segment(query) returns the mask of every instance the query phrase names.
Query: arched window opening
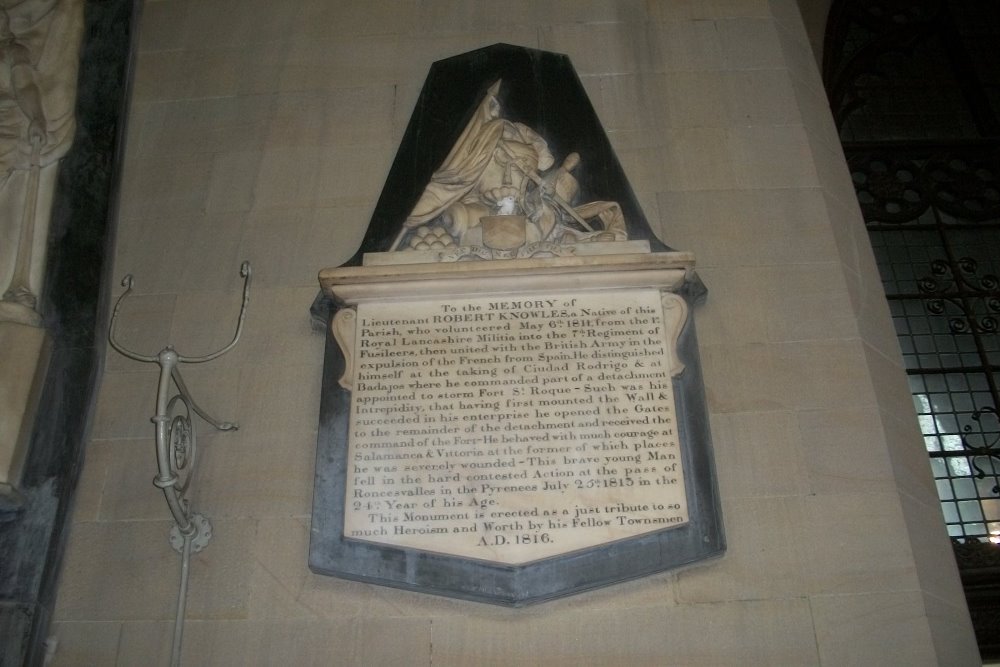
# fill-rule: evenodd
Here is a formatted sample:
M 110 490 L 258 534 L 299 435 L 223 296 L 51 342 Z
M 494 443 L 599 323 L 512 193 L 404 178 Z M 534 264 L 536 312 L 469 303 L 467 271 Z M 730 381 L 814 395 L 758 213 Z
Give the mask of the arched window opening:
M 1000 507 L 1000 180 L 1000 61 L 995 50 L 1000 41 L 1000 4 L 986 1 L 946 2 L 942 0 L 842 0 L 834 4 L 827 27 L 824 80 L 893 317 L 947 527 L 952 538 L 983 658 L 1000 658 Z

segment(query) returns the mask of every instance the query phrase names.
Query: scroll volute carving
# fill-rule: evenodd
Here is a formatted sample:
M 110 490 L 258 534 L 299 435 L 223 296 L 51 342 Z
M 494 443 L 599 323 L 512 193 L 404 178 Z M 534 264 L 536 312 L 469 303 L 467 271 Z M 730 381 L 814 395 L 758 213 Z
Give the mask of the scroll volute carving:
M 355 371 L 354 349 L 356 336 L 357 314 L 354 308 L 343 308 L 331 320 L 331 331 L 343 354 L 345 362 L 345 369 L 338 382 L 340 386 L 349 391 L 353 390 Z

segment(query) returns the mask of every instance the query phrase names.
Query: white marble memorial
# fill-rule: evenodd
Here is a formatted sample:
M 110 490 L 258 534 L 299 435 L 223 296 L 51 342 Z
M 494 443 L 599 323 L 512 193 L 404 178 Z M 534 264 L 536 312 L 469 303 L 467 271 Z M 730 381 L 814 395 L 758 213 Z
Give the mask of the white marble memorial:
M 356 310 L 341 310 L 334 325 L 350 362 L 343 381 L 352 391 L 344 537 L 506 563 L 522 563 L 687 523 L 687 508 L 671 378 L 682 370 L 674 348 L 684 317 L 684 302 L 667 289 L 615 286 L 615 273 L 591 268 L 580 261 L 561 261 L 554 276 L 542 261 L 529 261 L 519 278 L 527 284 L 559 284 L 543 292 L 490 293 L 494 281 L 479 282 L 465 271 L 470 265 L 453 263 L 449 298 L 404 300 L 359 297 Z M 646 266 L 629 264 L 631 282 L 657 282 L 653 275 L 683 277 L 685 268 L 662 270 L 662 260 Z M 334 295 L 369 273 L 363 269 L 323 276 Z M 572 290 L 572 281 L 588 287 Z
M 360 262 L 321 271 L 318 279 L 333 308 L 324 377 L 310 564 L 318 572 L 507 604 L 523 604 L 719 555 L 724 548 L 690 305 L 703 294 L 692 253 L 671 251 L 652 238 L 628 188 L 596 188 L 586 165 L 598 151 L 575 151 L 566 137 L 552 142 L 529 123 L 506 118 L 503 82 L 494 80 L 481 94 L 449 150 L 403 215 L 379 252 L 359 253 Z M 605 153 L 601 179 L 613 164 Z

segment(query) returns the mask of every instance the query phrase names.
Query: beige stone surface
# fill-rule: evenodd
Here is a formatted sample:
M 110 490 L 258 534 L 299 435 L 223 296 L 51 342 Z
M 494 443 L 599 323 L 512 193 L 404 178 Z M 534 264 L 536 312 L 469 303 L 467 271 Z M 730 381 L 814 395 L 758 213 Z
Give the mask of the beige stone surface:
M 143 222 L 136 224 L 131 230 L 138 232 L 163 227 L 162 219 L 195 215 L 202 210 L 210 179 L 212 155 L 202 153 L 180 156 L 161 156 L 154 160 L 145 160 L 139 156 L 132 157 L 131 177 L 123 182 L 123 201 L 121 216 L 130 219 L 141 218 Z
M 253 567 L 250 580 L 249 618 L 256 620 L 330 620 L 383 615 L 378 609 L 377 597 L 379 589 L 360 583 L 314 574 L 304 566 L 303 555 L 308 552 L 310 520 L 308 516 L 285 516 L 263 517 L 259 522 L 253 546 Z M 393 591 L 387 594 L 391 601 L 384 611 L 385 616 L 405 616 L 396 600 L 402 593 Z M 306 486 L 311 490 L 311 479 Z
M 865 373 L 865 358 L 860 344 L 854 340 L 811 341 L 736 345 L 703 345 L 701 351 L 706 377 L 706 393 L 711 411 L 722 412 L 768 411 L 778 409 L 820 409 L 832 404 L 845 407 L 866 405 L 872 401 L 874 395 L 870 386 L 858 385 L 853 381 Z M 773 381 L 760 383 L 765 376 Z
M 378 143 L 373 141 L 363 146 L 338 146 L 324 152 L 320 159 L 319 169 L 316 176 L 316 203 L 321 206 L 329 205 L 346 198 L 359 197 L 369 202 L 377 198 L 389 168 L 397 146 L 387 142 Z
M 272 288 L 259 285 L 257 266 L 254 266 L 251 306 L 247 314 L 246 325 L 238 345 L 213 364 L 212 368 L 240 369 L 252 360 L 261 365 L 310 365 L 323 350 L 323 337 L 314 334 L 310 322 L 301 316 L 303 303 L 309 303 L 315 297 L 316 289 L 312 284 L 304 287 L 281 286 Z M 181 353 L 194 356 L 222 348 L 232 340 L 240 310 L 242 293 L 238 289 L 231 291 L 212 290 L 185 292 L 162 301 L 168 316 L 149 314 L 150 322 L 142 327 L 148 334 L 146 344 L 136 343 L 131 347 L 153 353 L 168 341 Z M 120 311 L 118 329 L 120 337 L 126 341 L 143 339 L 132 334 L 130 322 L 136 317 L 144 318 L 142 297 L 131 296 Z M 122 370 L 149 369 L 156 367 L 126 360 L 127 365 L 119 364 Z M 188 371 L 196 372 L 197 367 L 181 367 L 186 378 Z M 272 272 L 264 279 L 276 280 Z M 159 304 L 159 296 L 151 298 Z
M 746 125 L 781 125 L 802 123 L 803 119 L 794 93 L 794 82 L 786 69 L 748 69 L 724 73 L 725 99 L 727 110 L 727 125 L 737 126 Z
M 151 483 L 157 471 L 152 433 L 152 428 L 146 438 L 102 440 L 93 441 L 88 448 L 85 465 L 85 475 L 99 477 L 98 496 L 91 521 L 147 521 L 165 519 L 163 493 Z M 203 456 L 205 449 L 211 446 L 211 442 L 201 436 L 205 433 L 203 428 L 198 435 L 199 448 L 198 457 Z M 85 513 L 74 517 L 82 521 L 87 520 Z M 85 492 L 84 499 L 92 498 L 91 494 Z
M 878 433 L 882 425 L 878 411 L 870 406 L 859 407 L 806 410 L 797 413 L 797 424 L 803 457 L 812 491 L 818 494 L 842 492 L 869 492 L 888 491 L 894 488 L 894 478 L 888 454 L 882 449 L 868 446 L 870 433 Z
M 20 482 L 22 467 L 30 445 L 30 440 L 38 407 L 38 403 L 48 366 L 51 341 L 44 329 L 19 322 L 0 321 L 0 408 L 0 484 L 4 492 L 16 488 Z
M 300 431 L 290 429 L 270 433 L 264 429 L 253 429 L 241 425 L 241 431 L 234 434 L 221 434 L 199 439 L 199 463 L 192 490 L 192 504 L 208 517 L 232 517 L 307 516 L 310 510 L 312 495 L 311 481 L 314 470 L 316 431 L 307 429 Z M 214 484 L 212 480 L 228 478 L 240 481 L 230 487 Z M 279 437 L 283 446 L 276 448 L 275 443 Z M 261 493 L 261 489 L 268 489 L 267 494 Z
M 809 486 L 808 468 L 813 462 L 803 449 L 795 411 L 771 411 L 759 413 L 728 413 L 715 415 L 711 422 L 714 449 L 718 458 L 727 462 L 725 466 L 718 468 L 720 494 L 725 499 L 801 496 L 808 492 Z
M 963 640 L 970 635 L 968 609 L 963 599 L 953 604 L 925 594 L 924 605 L 930 624 L 932 640 L 937 654 L 941 662 L 959 665 L 967 665 L 976 666 L 982 664 L 978 648 L 974 643 Z
M 820 69 L 817 65 L 817 59 L 810 41 L 801 31 L 797 21 L 793 19 L 785 22 L 776 21 L 777 33 L 784 56 L 784 65 L 795 78 L 801 81 L 816 91 L 822 93 L 824 89 Z M 786 0 L 774 0 L 783 4 Z
M 807 188 L 819 185 L 821 176 L 812 164 L 811 149 L 807 132 L 800 126 L 788 125 L 784 126 L 756 126 L 740 127 L 730 130 L 730 134 L 736 172 L 736 182 L 740 187 L 750 189 L 795 188 Z
M 447 621 L 436 618 L 432 630 L 435 664 L 454 665 L 467 664 L 472 653 L 478 665 L 522 664 L 527 665 L 660 665 L 665 661 L 677 664 L 715 664 L 804 665 L 817 664 L 816 646 L 811 636 L 807 601 L 803 600 L 770 600 L 688 605 L 664 608 L 623 609 L 615 613 L 585 611 L 555 616 L 542 615 L 534 618 L 512 617 L 500 622 L 496 619 L 461 618 Z
M 109 456 L 113 456 L 107 441 L 91 440 L 86 446 L 86 455 L 81 471 L 76 493 L 74 497 L 74 508 L 71 519 L 76 522 L 83 522 L 96 521 L 101 507 L 109 462 Z
M 960 611 L 965 598 L 961 591 L 951 586 L 951 579 L 957 571 L 950 540 L 938 516 L 938 503 L 924 504 L 904 494 L 901 498 L 901 505 L 907 530 L 910 535 L 918 565 L 917 572 L 921 582 L 921 588 L 926 595 L 938 600 L 939 604 L 951 606 Z M 968 627 L 969 619 L 967 615 L 957 611 L 952 623 L 957 627 Z
M 654 71 L 710 71 L 723 69 L 722 47 L 717 29 L 714 21 L 699 19 L 686 20 L 672 16 L 660 23 L 655 23 L 649 39 L 652 61 L 649 66 Z
M 426 619 L 355 619 L 347 618 L 315 621 L 276 620 L 243 622 L 223 621 L 191 621 L 186 625 L 181 663 L 221 667 L 265 666 L 279 664 L 323 666 L 333 664 L 368 665 L 397 665 L 430 664 L 430 622 Z M 169 663 L 171 627 L 169 623 L 128 623 L 123 626 L 117 665 L 158 664 Z
M 50 637 L 57 642 L 51 667 L 79 667 L 80 665 L 107 666 L 118 664 L 119 646 L 122 630 L 122 623 L 115 621 L 108 622 L 58 622 L 49 627 Z
M 254 186 L 262 159 L 262 150 L 241 151 L 220 153 L 215 156 L 210 168 L 209 183 L 205 206 L 206 212 L 213 213 L 229 211 L 245 211 L 250 209 L 255 199 Z
M 206 153 L 215 154 L 219 153 L 244 152 L 262 149 L 269 126 L 269 121 L 275 116 L 275 100 L 267 96 L 243 96 L 223 95 L 209 99 L 178 100 L 159 105 L 147 116 L 144 138 L 144 149 L 158 155 L 186 155 Z
M 759 316 L 766 306 L 768 268 L 727 266 L 710 268 L 703 270 L 699 269 L 699 273 L 706 285 L 711 285 L 711 292 L 706 304 L 698 309 L 697 325 L 699 342 L 703 345 L 724 344 L 738 336 L 745 344 L 764 343 L 768 341 L 768 323 Z
M 346 199 L 335 205 L 326 205 L 315 208 L 293 208 L 286 210 L 275 208 L 263 208 L 251 212 L 245 224 L 246 234 L 240 245 L 240 256 L 250 260 L 255 268 L 255 287 L 314 287 L 318 267 L 334 265 L 334 260 L 344 261 L 353 254 L 361 240 L 371 203 L 361 204 L 359 199 Z M 319 263 L 308 267 L 310 261 Z
M 646 64 L 638 59 L 636 54 L 649 54 L 651 49 L 647 42 L 648 33 L 630 34 L 621 29 L 621 24 L 616 22 L 600 23 L 588 22 L 586 23 L 567 23 L 542 27 L 539 31 L 539 48 L 560 53 L 575 51 L 573 59 L 575 70 L 582 76 L 595 74 L 631 72 Z M 591 47 L 585 50 L 577 48 L 579 44 L 587 44 Z
M 726 85 L 730 73 L 723 71 L 700 72 L 694 71 L 678 71 L 661 74 L 652 80 L 655 82 L 656 103 L 666 107 L 666 119 L 670 128 L 726 127 L 730 125 L 729 114 L 734 108 L 732 103 L 733 97 L 727 94 Z M 664 121 L 653 117 L 648 124 L 652 129 Z
M 121 633 L 115 665 L 144 664 L 170 664 L 173 628 L 173 621 L 130 621 L 122 625 Z M 195 627 L 195 622 L 191 622 L 191 628 Z M 187 634 L 187 623 L 185 629 Z
M 813 87 L 789 73 L 788 77 L 791 83 L 797 109 L 804 124 L 809 128 L 812 135 L 819 142 L 833 150 L 839 149 L 840 144 L 836 126 L 830 112 L 828 99 L 824 90 Z
M 807 525 L 805 511 L 801 497 L 737 498 L 723 502 L 723 514 L 725 519 L 728 550 L 724 558 L 711 566 L 682 572 L 678 575 L 677 592 L 678 603 L 683 606 L 701 603 L 723 603 L 727 601 L 789 598 L 802 594 L 814 585 L 806 540 L 798 534 Z
M 817 621 L 817 642 L 821 658 L 825 664 L 845 665 L 897 664 L 934 666 L 940 664 L 936 658 L 928 631 L 928 619 L 922 612 L 922 596 L 918 591 L 892 593 L 872 593 L 853 595 L 819 596 L 810 599 L 810 607 Z M 954 662 L 948 664 L 971 664 Z
M 813 262 L 790 265 L 715 267 L 698 271 L 704 281 L 713 286 L 712 294 L 704 309 L 699 310 L 699 338 L 705 345 L 739 338 L 745 343 L 806 341 L 857 338 L 856 322 L 851 312 L 848 292 L 843 282 L 840 264 L 834 262 L 822 263 Z M 760 313 L 769 313 L 770 317 L 762 318 Z
M 849 171 L 844 168 L 844 158 L 842 150 L 839 146 L 831 146 L 823 141 L 818 134 L 810 131 L 806 133 L 807 150 L 811 154 L 817 179 L 823 186 L 825 192 L 845 205 L 850 208 L 856 205 L 857 201 Z
M 823 193 L 819 188 L 784 188 L 758 191 L 744 190 L 664 192 L 659 193 L 659 212 L 672 243 L 697 253 L 700 267 L 782 265 L 828 261 L 836 250 L 835 239 L 829 225 Z M 711 221 L 728 220 L 726 224 Z
M 137 521 L 81 522 L 73 524 L 66 561 L 63 567 L 60 596 L 56 611 L 57 619 L 67 621 L 161 620 L 174 618 L 181 557 L 169 546 L 168 534 L 172 523 L 168 521 Z M 256 525 L 255 521 L 247 519 L 213 519 L 212 547 L 192 556 L 190 588 L 187 609 L 189 619 L 239 619 L 247 617 L 252 557 L 251 547 Z
M 883 410 L 880 415 L 885 436 L 890 464 L 897 480 L 899 490 L 928 505 L 934 505 L 937 497 L 935 482 L 930 471 L 929 461 L 925 460 L 923 438 L 918 422 L 910 417 L 908 412 L 898 415 Z M 920 457 L 915 456 L 917 451 L 921 453 Z
M 148 355 L 153 355 L 167 344 L 176 298 L 176 294 L 143 294 L 129 296 L 127 307 L 120 310 L 120 316 L 116 324 L 116 330 L 120 340 L 127 348 Z M 105 368 L 117 372 L 129 371 L 138 372 L 151 368 L 145 364 L 117 354 L 108 356 Z M 125 288 L 119 288 L 116 299 Z
M 847 339 L 856 338 L 858 334 L 856 320 L 851 314 L 849 297 L 843 280 L 839 262 L 802 264 L 772 268 L 766 275 L 766 291 L 765 312 L 774 312 L 775 316 L 766 318 L 768 340 L 776 342 L 827 339 Z
M 646 5 L 651 19 L 660 20 L 665 20 L 685 18 L 689 19 L 702 20 L 749 17 L 768 18 L 771 14 L 767 0 L 693 0 L 678 2 L 674 0 L 654 0 Z
M 776 25 L 772 17 L 748 17 L 716 21 L 716 26 L 722 46 L 725 69 L 735 70 L 746 69 L 754 70 L 785 69 L 786 65 Z
M 914 590 L 919 586 L 917 567 L 910 549 L 898 547 L 907 543 L 909 536 L 898 496 L 893 493 L 846 493 L 809 496 L 803 500 L 804 517 L 809 530 L 804 535 L 805 556 L 810 568 L 810 590 L 815 593 L 844 594 Z
M 282 439 L 284 434 L 309 430 L 311 426 L 319 424 L 319 392 L 322 367 L 314 363 L 309 365 L 269 366 L 251 366 L 242 370 L 240 374 L 236 417 L 243 431 L 255 433 L 256 437 L 263 436 Z
M 138 293 L 123 314 L 129 339 L 154 351 L 169 341 L 197 352 L 227 340 L 239 299 L 239 261 L 252 260 L 255 280 L 244 340 L 230 354 L 203 368 L 182 369 L 194 394 L 213 414 L 242 423 L 239 432 L 205 436 L 202 466 L 193 482 L 194 500 L 216 525 L 216 538 L 194 561 L 184 664 L 592 664 L 775 665 L 978 664 L 957 580 L 939 567 L 948 552 L 872 257 L 830 119 L 812 45 L 794 0 L 515 1 L 507 4 L 434 0 L 419 3 L 237 0 L 144 3 L 114 273 L 135 272 Z M 656 575 L 523 610 L 503 609 L 314 575 L 306 567 L 323 336 L 310 331 L 307 313 L 319 268 L 338 266 L 358 247 L 431 61 L 500 41 L 563 52 L 572 58 L 651 224 L 668 245 L 695 253 L 710 294 L 697 316 L 729 552 L 719 560 L 673 574 Z M 167 664 L 179 560 L 167 543 L 168 513 L 151 482 L 155 369 L 119 360 L 109 353 L 56 609 L 55 634 L 65 638 L 56 664 Z
M 707 190 L 712 191 L 738 188 L 737 169 L 732 133 L 723 128 L 695 127 L 675 130 L 670 133 L 667 143 L 663 148 L 653 152 L 661 161 L 657 167 L 655 176 L 664 179 L 669 188 L 688 191 Z

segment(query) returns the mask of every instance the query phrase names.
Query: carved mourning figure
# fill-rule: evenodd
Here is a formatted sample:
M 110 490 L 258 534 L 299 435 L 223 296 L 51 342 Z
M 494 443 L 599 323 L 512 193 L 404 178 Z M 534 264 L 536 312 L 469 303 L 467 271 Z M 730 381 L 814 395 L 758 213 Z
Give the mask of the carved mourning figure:
M 499 97 L 502 81 L 492 85 L 443 163 L 437 170 L 408 217 L 393 249 L 419 249 L 487 248 L 491 258 L 510 256 L 527 246 L 529 255 L 541 250 L 549 252 L 555 247 L 585 242 L 627 240 L 625 217 L 618 203 L 600 201 L 578 204 L 580 185 L 573 172 L 580 167 L 581 157 L 574 151 L 557 164 L 546 140 L 527 125 L 503 118 Z
M 74 113 L 76 70 L 82 22 L 82 4 L 74 0 L 3 0 L 0 4 L 0 216 L 0 319 L 37 324 L 35 312 L 44 270 L 44 255 L 58 162 L 69 149 L 75 128 Z

